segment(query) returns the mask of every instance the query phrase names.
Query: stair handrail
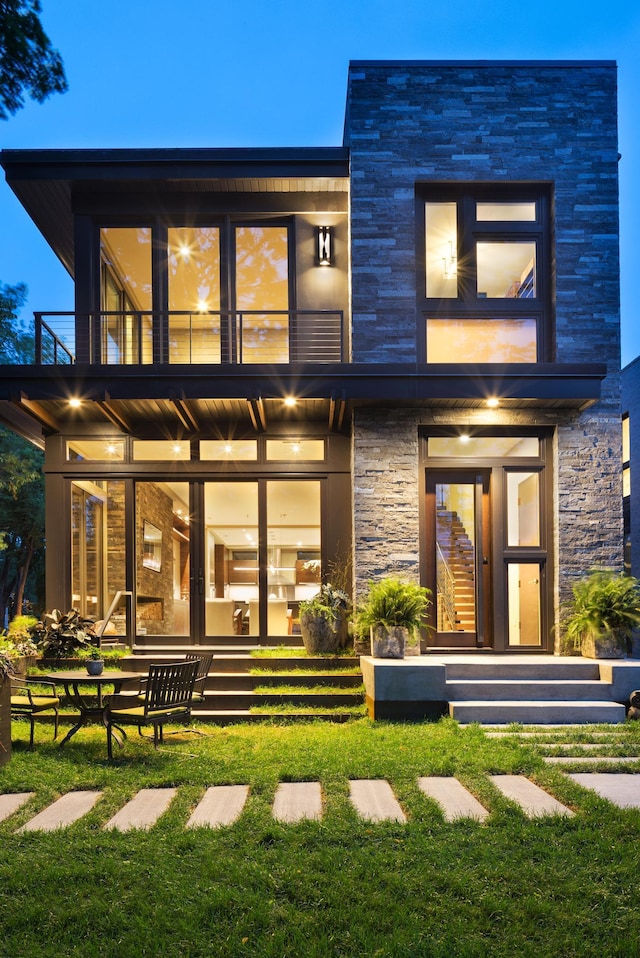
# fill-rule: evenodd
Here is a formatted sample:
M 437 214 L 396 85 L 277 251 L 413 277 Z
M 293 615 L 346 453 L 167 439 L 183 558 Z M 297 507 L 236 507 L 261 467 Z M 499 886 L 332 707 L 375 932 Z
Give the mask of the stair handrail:
M 102 620 L 96 632 L 98 648 L 102 643 L 102 637 L 111 618 L 123 597 L 130 597 L 133 595 L 132 591 L 118 590 L 115 594 L 105 616 Z M 131 649 L 132 645 L 129 634 L 129 630 L 127 627 L 126 639 L 126 643 Z
M 437 573 L 436 575 L 438 596 L 442 596 L 443 612 L 449 624 L 449 630 L 455 630 L 455 578 L 441 549 L 439 543 L 436 543 L 436 561 Z

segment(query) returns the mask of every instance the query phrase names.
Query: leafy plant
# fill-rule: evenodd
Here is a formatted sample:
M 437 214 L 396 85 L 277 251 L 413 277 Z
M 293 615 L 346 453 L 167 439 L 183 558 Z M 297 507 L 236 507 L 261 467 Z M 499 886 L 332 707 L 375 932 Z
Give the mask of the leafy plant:
M 5 651 L 0 651 L 0 679 L 8 678 L 17 674 L 12 657 Z
M 71 657 L 77 654 L 77 651 L 93 644 L 96 639 L 93 620 L 82 617 L 78 611 L 73 609 L 65 614 L 55 608 L 51 613 L 44 613 L 41 620 L 34 629 L 34 634 L 43 656 L 56 658 Z
M 566 637 L 577 650 L 581 648 L 583 638 L 588 635 L 597 635 L 614 636 L 629 649 L 631 635 L 634 629 L 640 625 L 640 582 L 634 577 L 604 569 L 594 569 L 584 578 L 573 584 L 572 589 L 573 597 L 565 607 L 562 619 Z
M 309 600 L 300 601 L 300 615 L 305 613 L 324 618 L 334 624 L 339 615 L 347 613 L 350 602 L 349 597 L 346 592 L 335 587 L 330 582 L 322 585 L 318 593 Z
M 414 583 L 407 582 L 391 577 L 377 582 L 370 582 L 368 596 L 358 609 L 357 616 L 357 630 L 360 635 L 366 634 L 372 626 L 381 624 L 389 628 L 400 626 L 415 632 L 423 623 L 423 618 L 431 602 L 431 591 Z
M 38 650 L 33 638 L 33 630 L 38 624 L 38 620 L 35 616 L 21 615 L 15 617 L 10 623 L 7 632 L 6 641 L 10 643 L 18 656 L 35 656 Z

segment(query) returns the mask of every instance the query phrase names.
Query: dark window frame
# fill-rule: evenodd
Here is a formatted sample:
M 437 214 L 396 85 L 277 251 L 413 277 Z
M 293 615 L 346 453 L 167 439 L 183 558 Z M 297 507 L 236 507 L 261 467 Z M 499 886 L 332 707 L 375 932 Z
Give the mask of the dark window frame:
M 550 183 L 503 183 L 419 183 L 416 191 L 417 341 L 419 361 L 428 362 L 426 329 L 427 319 L 466 319 L 480 322 L 484 319 L 535 319 L 537 327 L 537 363 L 553 361 L 554 332 L 552 282 L 552 195 Z M 476 242 L 515 242 L 519 240 L 536 242 L 536 272 L 537 294 L 535 298 L 481 298 L 476 295 L 477 281 Z M 458 298 L 428 298 L 426 294 L 426 246 L 425 209 L 428 202 L 455 202 L 457 206 L 457 232 Z M 506 203 L 536 202 L 536 221 L 489 221 L 476 219 L 476 205 L 480 202 Z

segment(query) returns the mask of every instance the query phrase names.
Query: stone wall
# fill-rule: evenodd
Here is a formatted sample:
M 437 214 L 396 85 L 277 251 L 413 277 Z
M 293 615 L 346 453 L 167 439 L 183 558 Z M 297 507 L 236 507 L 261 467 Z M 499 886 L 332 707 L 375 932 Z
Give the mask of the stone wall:
M 416 184 L 441 182 L 550 183 L 552 188 L 553 353 L 557 363 L 605 363 L 608 369 L 600 402 L 581 413 L 558 413 L 554 453 L 555 591 L 558 599 L 567 594 L 571 581 L 596 564 L 622 568 L 619 294 L 616 69 L 612 62 L 532 63 L 354 63 L 350 67 L 345 140 L 351 151 L 352 304 L 353 361 L 361 362 L 425 362 L 417 352 L 417 324 L 424 320 L 417 310 L 416 221 Z M 429 411 L 386 410 L 380 413 L 359 411 L 355 423 L 354 456 L 356 574 L 359 584 L 377 569 L 402 566 L 417 576 L 418 489 L 416 447 L 418 422 L 430 419 Z M 530 425 L 554 420 L 540 409 L 518 416 Z M 441 422 L 460 421 L 445 410 Z
M 634 576 L 640 577 L 640 358 L 637 358 L 622 371 L 622 411 L 629 414 L 631 487 L 630 498 L 631 560 L 631 571 Z

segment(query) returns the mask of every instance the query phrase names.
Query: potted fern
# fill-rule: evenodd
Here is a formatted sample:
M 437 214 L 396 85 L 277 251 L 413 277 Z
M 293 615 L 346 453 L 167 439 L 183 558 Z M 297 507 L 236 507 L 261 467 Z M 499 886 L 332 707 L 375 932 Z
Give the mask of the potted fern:
M 349 598 L 346 592 L 327 583 L 322 585 L 319 591 L 312 599 L 300 602 L 300 629 L 307 654 L 334 654 L 346 647 L 348 640 L 348 616 Z
M 429 590 L 414 583 L 407 582 L 392 577 L 376 582 L 371 582 L 366 599 L 359 609 L 357 617 L 357 628 L 360 633 L 369 630 L 371 638 L 371 653 L 374 657 L 389 658 L 403 658 L 407 647 L 410 643 L 419 653 L 419 630 L 423 623 L 424 616 L 431 602 Z
M 640 582 L 634 577 L 604 569 L 596 569 L 572 586 L 572 598 L 564 610 L 563 621 L 566 638 L 583 656 L 591 658 L 624 658 L 631 649 L 631 639 L 633 631 L 640 626 Z

